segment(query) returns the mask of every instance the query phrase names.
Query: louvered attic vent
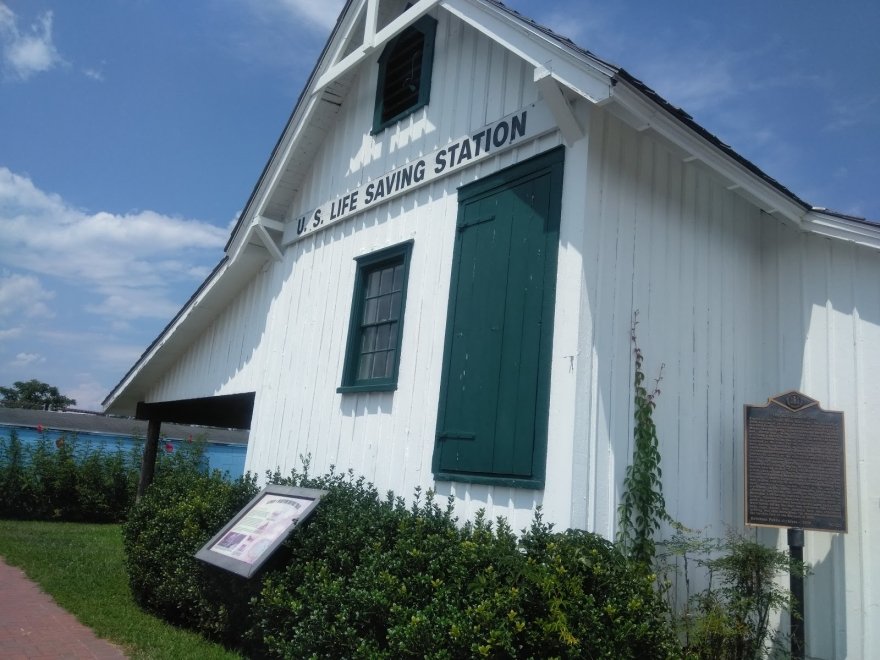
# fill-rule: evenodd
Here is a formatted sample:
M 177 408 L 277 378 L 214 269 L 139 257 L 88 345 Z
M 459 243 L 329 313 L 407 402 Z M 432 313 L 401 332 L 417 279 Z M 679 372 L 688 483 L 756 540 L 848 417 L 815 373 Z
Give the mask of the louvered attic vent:
M 378 61 L 379 69 L 375 112 L 374 116 L 373 135 L 377 133 L 427 104 L 429 100 L 436 20 L 426 15 L 388 43 Z

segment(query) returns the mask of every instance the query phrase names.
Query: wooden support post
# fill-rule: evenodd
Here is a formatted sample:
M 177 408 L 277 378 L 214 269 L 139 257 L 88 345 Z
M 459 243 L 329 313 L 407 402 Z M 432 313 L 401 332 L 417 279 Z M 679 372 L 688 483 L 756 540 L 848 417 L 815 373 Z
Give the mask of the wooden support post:
M 158 444 L 160 433 L 161 421 L 156 419 L 151 418 L 148 423 L 147 434 L 136 498 L 139 501 L 142 497 L 153 480 L 158 449 Z

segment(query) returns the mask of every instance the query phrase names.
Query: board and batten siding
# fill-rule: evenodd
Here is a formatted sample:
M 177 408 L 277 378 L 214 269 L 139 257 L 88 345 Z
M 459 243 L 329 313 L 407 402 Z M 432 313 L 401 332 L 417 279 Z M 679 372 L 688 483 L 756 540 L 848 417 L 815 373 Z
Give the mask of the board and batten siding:
M 848 533 L 806 532 L 804 558 L 813 568 L 806 582 L 807 620 L 826 625 L 807 625 L 808 647 L 812 656 L 823 658 L 875 658 L 880 648 L 880 633 L 876 624 L 880 611 L 880 563 L 877 548 L 880 541 L 880 443 L 880 397 L 876 394 L 880 365 L 880 259 L 875 251 L 853 244 L 801 233 L 786 226 L 767 224 L 763 229 L 765 287 L 768 293 L 764 301 L 765 335 L 765 388 L 781 392 L 796 386 L 818 400 L 825 409 L 843 411 L 845 416 Z M 785 531 L 761 530 L 761 541 L 786 546 Z
M 639 310 L 637 331 L 649 380 L 663 371 L 655 416 L 660 440 L 665 498 L 672 518 L 714 536 L 723 536 L 728 528 L 740 529 L 743 521 L 743 405 L 764 403 L 768 397 L 792 389 L 803 390 L 828 409 L 845 412 L 849 534 L 806 532 L 805 558 L 814 568 L 806 586 L 808 647 L 813 658 L 870 657 L 880 646 L 880 635 L 873 624 L 880 609 L 880 569 L 875 548 L 880 540 L 880 456 L 880 398 L 875 394 L 880 361 L 880 260 L 875 250 L 803 232 L 762 212 L 697 164 L 688 163 L 649 134 L 636 132 L 609 114 L 595 112 L 591 122 L 584 224 L 568 233 L 581 247 L 580 320 L 578 345 L 555 346 L 555 352 L 573 356 L 571 371 L 578 383 L 573 431 L 572 525 L 614 535 L 620 486 L 632 451 L 632 347 L 627 333 L 635 310 Z M 761 529 L 752 532 L 763 542 L 787 548 L 785 530 Z M 561 250 L 565 248 L 565 214 Z
M 607 113 L 593 112 L 584 193 L 568 190 L 565 195 L 583 195 L 584 216 L 577 220 L 563 214 L 562 249 L 579 253 L 581 272 L 568 275 L 579 279 L 579 329 L 575 344 L 555 346 L 554 353 L 570 356 L 569 369 L 576 384 L 572 480 L 578 490 L 572 497 L 571 524 L 614 536 L 619 489 L 632 452 L 633 400 L 633 348 L 629 333 L 636 311 L 638 342 L 645 355 L 645 369 L 649 383 L 663 372 L 655 418 L 659 429 L 667 506 L 675 518 L 692 527 L 731 525 L 742 518 L 741 459 L 742 404 L 766 398 L 762 391 L 761 228 L 768 218 L 701 168 L 687 162 L 648 132 L 637 132 Z M 565 229 L 569 222 L 581 225 L 570 229 L 574 243 L 566 246 Z
M 312 472 L 352 468 L 379 486 L 407 497 L 417 485 L 457 496 L 461 516 L 470 517 L 482 506 L 492 515 L 507 515 L 516 529 L 527 525 L 544 492 L 433 482 L 431 469 L 457 208 L 457 187 L 559 145 L 560 137 L 551 133 L 476 164 L 290 245 L 280 263 L 269 262 L 264 270 L 214 322 L 148 396 L 153 401 L 252 390 L 257 392 L 246 467 L 260 474 L 278 468 L 284 472 L 301 465 L 300 456 L 310 456 Z M 459 20 L 442 13 L 438 26 L 431 104 L 376 137 L 369 136 L 375 95 L 375 66 L 365 65 L 314 159 L 289 212 L 290 219 L 369 180 L 538 100 L 531 67 Z M 357 257 L 414 238 L 402 342 L 399 385 L 395 393 L 338 394 Z M 565 525 L 569 503 L 560 499 L 560 510 L 552 515 Z

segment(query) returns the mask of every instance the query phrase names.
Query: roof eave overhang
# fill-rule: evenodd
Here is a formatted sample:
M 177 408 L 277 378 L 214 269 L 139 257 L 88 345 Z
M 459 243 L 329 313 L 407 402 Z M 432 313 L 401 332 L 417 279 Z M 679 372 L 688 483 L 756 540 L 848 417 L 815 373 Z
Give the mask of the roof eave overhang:
M 807 205 L 774 185 L 765 177 L 759 176 L 740 159 L 724 150 L 671 114 L 661 105 L 624 79 L 618 78 L 611 96 L 609 108 L 613 113 L 639 131 L 651 130 L 678 148 L 687 162 L 699 162 L 719 176 L 726 187 L 745 196 L 767 213 L 783 218 L 800 227 L 804 227 L 804 219 L 809 209 Z
M 805 229 L 816 234 L 827 237 L 850 242 L 876 250 L 880 250 L 880 225 L 862 220 L 841 217 L 836 214 L 829 214 L 823 209 L 814 208 L 807 213 L 804 220 Z
M 599 104 L 608 100 L 611 95 L 614 69 L 598 59 L 591 57 L 582 51 L 567 46 L 558 38 L 498 4 L 484 0 L 441 0 L 440 6 L 473 28 L 489 37 L 537 69 L 549 72 L 556 81 L 576 94 L 593 103 Z
M 345 30 L 347 22 L 353 21 L 358 12 L 350 10 L 353 5 L 361 6 L 369 0 L 347 0 L 327 41 L 324 46 L 308 79 L 302 90 L 286 123 L 248 199 L 236 225 L 233 229 L 225 249 L 226 255 L 238 252 L 248 241 L 247 228 L 261 215 L 260 210 L 268 197 L 297 139 L 302 133 L 308 117 L 318 100 L 312 92 L 317 77 L 327 61 L 329 52 L 339 33 Z
M 663 104 L 629 81 L 624 71 L 622 76 L 617 76 L 610 99 L 604 104 L 614 114 L 638 131 L 651 130 L 676 147 L 687 162 L 699 163 L 713 171 L 727 188 L 745 197 L 769 215 L 791 223 L 804 231 L 857 244 L 874 249 L 880 249 L 880 225 L 827 213 L 812 207 L 763 173 L 755 166 L 736 154 L 732 149 L 715 141 L 693 122 L 685 121 L 669 112 Z

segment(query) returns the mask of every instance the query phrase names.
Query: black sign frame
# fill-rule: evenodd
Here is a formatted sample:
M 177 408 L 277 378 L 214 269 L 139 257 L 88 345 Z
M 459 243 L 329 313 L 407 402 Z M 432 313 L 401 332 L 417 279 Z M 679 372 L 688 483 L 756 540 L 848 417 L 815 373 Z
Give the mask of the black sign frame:
M 847 533 L 847 502 L 844 412 L 823 410 L 817 401 L 798 391 L 791 391 L 769 398 L 764 406 L 744 405 L 744 516 L 746 525 L 758 527 L 794 528 L 843 533 Z M 838 434 L 823 433 L 821 440 L 826 442 L 826 446 L 812 447 L 812 456 L 793 448 L 777 448 L 778 454 L 786 459 L 785 470 L 778 483 L 773 483 L 753 467 L 758 451 L 751 448 L 750 421 L 762 419 L 783 425 L 788 421 L 801 422 L 801 440 L 819 441 L 807 433 L 810 424 L 840 429 Z M 833 483 L 808 483 L 817 470 L 834 477 Z M 839 473 L 835 475 L 829 466 L 839 465 Z M 807 513 L 808 505 L 813 505 L 814 513 Z M 773 492 L 772 499 L 766 492 Z
M 267 485 L 194 555 L 198 559 L 248 579 L 257 574 L 269 559 L 295 529 L 299 527 L 315 510 L 326 491 L 314 489 L 276 485 Z

